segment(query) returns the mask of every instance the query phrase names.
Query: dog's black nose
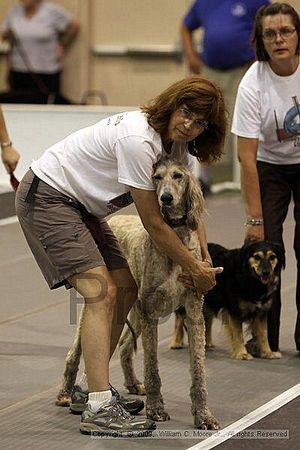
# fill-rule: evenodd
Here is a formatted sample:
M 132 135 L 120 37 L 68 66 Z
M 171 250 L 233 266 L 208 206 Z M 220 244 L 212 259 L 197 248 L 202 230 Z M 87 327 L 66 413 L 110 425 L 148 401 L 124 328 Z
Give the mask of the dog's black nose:
M 163 204 L 167 206 L 170 206 L 172 204 L 173 200 L 174 199 L 172 194 L 170 193 L 165 193 L 163 194 L 162 194 L 160 198 Z

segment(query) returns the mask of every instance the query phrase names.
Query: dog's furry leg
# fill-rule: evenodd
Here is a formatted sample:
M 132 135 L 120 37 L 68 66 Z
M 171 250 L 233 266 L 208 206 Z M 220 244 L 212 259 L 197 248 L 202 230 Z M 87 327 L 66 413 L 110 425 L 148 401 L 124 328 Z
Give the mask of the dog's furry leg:
M 196 300 L 192 294 L 186 301 L 187 324 L 189 343 L 190 360 L 192 383 L 190 392 L 192 403 L 192 412 L 194 419 L 195 427 L 201 429 L 219 429 L 219 424 L 217 420 L 212 414 L 208 408 L 207 403 L 206 375 L 205 360 L 205 325 L 201 302 Z
M 257 338 L 258 343 L 260 351 L 260 356 L 261 358 L 272 359 L 278 359 L 282 356 L 280 352 L 273 352 L 270 347 L 269 344 L 267 334 L 267 318 L 266 316 L 262 318 L 258 317 L 256 317 L 253 321 L 251 325 L 252 325 L 252 329 L 253 333 Z
M 124 375 L 125 381 L 124 385 L 127 389 L 129 393 L 134 394 L 141 395 L 145 395 L 145 388 L 143 384 L 137 378 L 134 369 L 133 361 L 134 345 L 134 337 L 131 330 L 127 328 L 121 337 L 119 342 L 120 354 L 120 360 Z M 141 323 L 139 319 L 137 311 L 135 305 L 130 312 L 129 321 L 133 329 L 135 334 L 135 338 L 137 339 L 141 333 Z
M 184 344 L 184 324 L 185 314 L 184 307 L 180 307 L 179 309 L 175 311 L 175 326 L 173 335 L 171 339 L 170 346 L 171 349 L 182 349 Z
M 232 349 L 232 355 L 231 353 L 232 358 L 240 360 L 250 360 L 254 357 L 249 353 L 248 353 L 244 343 L 242 321 L 238 319 L 233 317 L 224 309 L 222 316 L 223 322 L 225 325 L 227 331 L 230 338 Z
M 146 404 L 146 414 L 148 418 L 157 421 L 165 421 L 170 419 L 170 416 L 164 408 L 163 399 L 161 393 L 161 381 L 158 370 L 157 349 L 158 320 L 147 317 L 146 320 L 142 320 L 142 338 L 144 353 L 144 367 L 145 387 L 147 399 Z
M 76 332 L 75 338 L 71 347 L 67 354 L 66 361 L 66 365 L 63 377 L 62 385 L 58 394 L 55 404 L 58 406 L 69 406 L 72 389 L 75 383 L 79 365 L 80 361 L 81 351 L 81 329 L 85 308 L 83 306 L 81 313 L 78 326 Z

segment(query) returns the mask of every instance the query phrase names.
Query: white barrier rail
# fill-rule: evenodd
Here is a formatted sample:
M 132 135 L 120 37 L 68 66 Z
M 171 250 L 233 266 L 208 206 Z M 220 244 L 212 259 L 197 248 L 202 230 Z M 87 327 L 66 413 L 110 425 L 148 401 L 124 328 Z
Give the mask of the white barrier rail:
M 132 110 L 137 108 L 122 106 L 74 106 L 52 105 L 7 105 L 2 106 L 10 137 L 15 147 L 21 155 L 19 163 L 15 173 L 19 180 L 26 172 L 32 160 L 41 156 L 45 149 L 62 139 L 69 134 L 79 129 L 93 124 L 104 118 L 116 113 L 128 110 Z M 9 182 L 8 176 L 2 164 L 0 162 L 0 193 L 11 190 Z

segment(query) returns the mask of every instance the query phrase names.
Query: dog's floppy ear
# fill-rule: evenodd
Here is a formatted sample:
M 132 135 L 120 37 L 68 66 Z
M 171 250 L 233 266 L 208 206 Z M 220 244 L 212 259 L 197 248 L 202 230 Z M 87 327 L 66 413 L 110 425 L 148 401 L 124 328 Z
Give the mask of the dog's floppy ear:
M 249 258 L 252 256 L 253 252 L 253 244 L 257 244 L 259 241 L 251 239 L 247 239 L 244 243 L 240 250 L 240 262 L 242 270 L 243 271 L 248 271 L 249 269 Z
M 270 243 L 271 246 L 273 250 L 277 257 L 279 263 L 280 269 L 283 268 L 284 270 L 286 261 L 285 256 L 285 250 L 283 244 L 279 243 Z
M 186 194 L 185 192 L 186 197 L 187 217 L 187 226 L 193 230 L 197 230 L 201 219 L 201 215 L 204 209 L 204 201 L 202 192 L 199 184 L 195 177 L 192 174 L 188 173 L 187 179 Z

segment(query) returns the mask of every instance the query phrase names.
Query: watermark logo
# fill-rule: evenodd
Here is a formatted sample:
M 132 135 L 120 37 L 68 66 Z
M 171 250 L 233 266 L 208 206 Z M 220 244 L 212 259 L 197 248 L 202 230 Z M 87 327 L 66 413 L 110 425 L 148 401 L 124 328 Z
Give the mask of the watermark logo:
M 222 431 L 191 429 L 157 429 L 155 430 L 127 430 L 121 431 L 117 430 L 113 430 L 105 432 L 101 432 L 93 431 L 91 435 L 91 439 L 118 439 L 129 438 L 140 439 L 183 440 L 198 439 L 203 440 L 212 437 L 217 438 L 221 437 L 225 440 L 230 439 L 241 439 L 239 440 L 248 439 L 280 440 L 285 440 L 289 439 L 289 429 L 256 429 L 258 430 L 250 429 L 239 431 L 232 430 L 228 431 Z
M 94 273 L 83 273 L 76 276 L 76 286 L 70 290 L 69 303 L 69 312 L 70 310 L 69 319 L 70 325 L 76 325 L 78 322 L 78 306 L 82 306 L 85 304 L 93 304 L 103 301 L 109 293 L 108 283 L 105 277 Z M 122 325 L 126 320 L 127 314 L 126 303 L 126 299 L 130 297 L 133 298 L 136 296 L 140 313 L 146 317 L 148 322 L 153 321 L 161 324 L 169 320 L 172 315 L 172 312 L 163 316 L 157 315 L 157 309 L 159 310 L 160 302 L 158 302 L 157 308 L 153 308 L 153 299 L 156 295 L 155 289 L 144 294 L 145 298 L 151 298 L 149 302 L 145 301 L 141 302 L 138 297 L 136 289 L 132 287 L 126 287 L 119 286 L 117 290 L 117 299 L 115 311 L 117 323 Z M 83 293 L 87 284 L 91 287 L 89 289 L 90 295 L 84 298 L 80 293 Z M 173 311 L 177 308 L 174 306 L 171 310 Z

